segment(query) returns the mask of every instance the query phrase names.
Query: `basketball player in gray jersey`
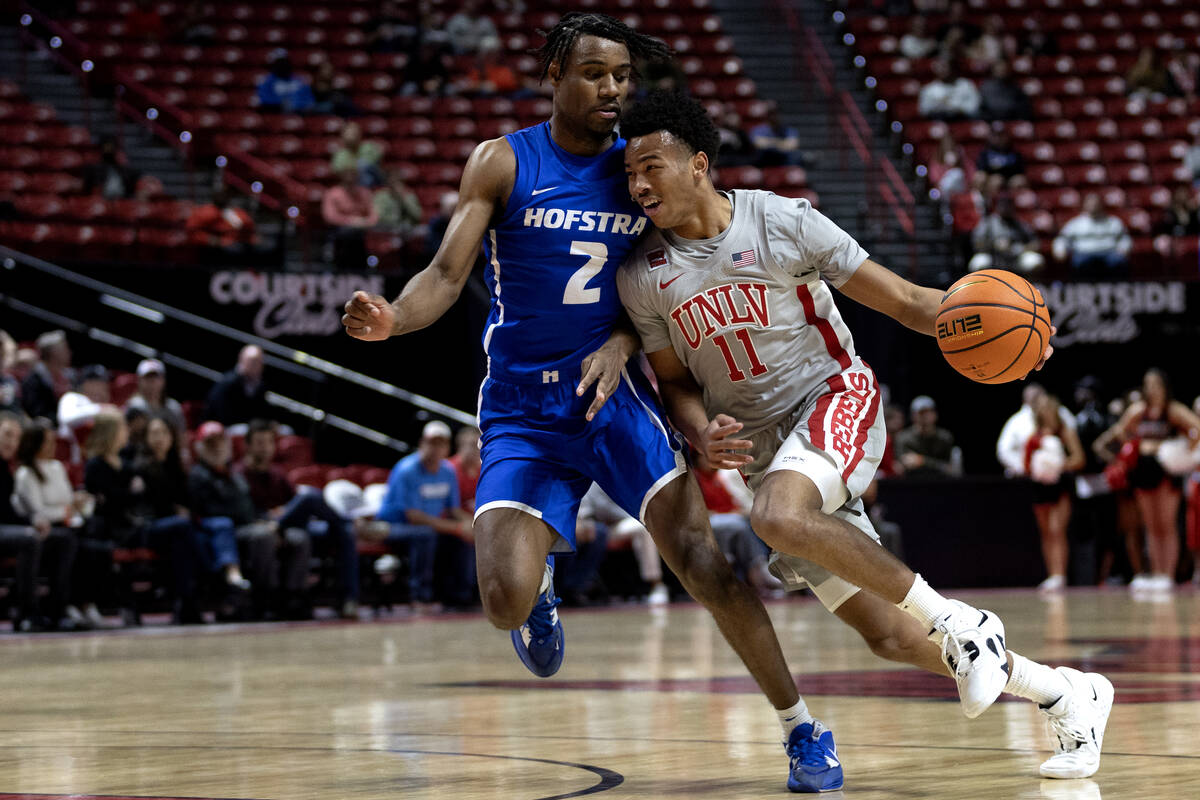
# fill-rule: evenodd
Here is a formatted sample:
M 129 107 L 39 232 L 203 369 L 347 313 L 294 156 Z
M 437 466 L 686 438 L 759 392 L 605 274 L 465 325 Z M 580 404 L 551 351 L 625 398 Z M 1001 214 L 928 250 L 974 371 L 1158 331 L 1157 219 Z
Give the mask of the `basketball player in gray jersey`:
M 1003 626 L 995 614 L 943 597 L 881 546 L 860 499 L 876 469 L 885 443 L 878 384 L 870 367 L 855 353 L 852 337 L 837 309 L 829 286 L 917 331 L 931 335 L 942 292 L 912 284 L 870 260 L 858 243 L 804 200 L 784 198 L 764 191 L 717 192 L 708 173 L 718 146 L 718 134 L 701 105 L 686 95 L 659 93 L 633 107 L 621 117 L 629 190 L 655 225 L 617 273 L 620 295 L 639 333 L 669 415 L 691 443 L 718 467 L 740 469 L 755 494 L 751 524 L 773 551 L 772 571 L 793 588 L 808 586 L 828 609 L 856 629 L 878 655 L 955 677 L 966 717 L 977 717 L 1004 691 L 1037 702 L 1052 724 L 1055 754 L 1040 766 L 1043 777 L 1084 778 L 1098 770 L 1103 735 L 1113 698 L 1112 684 L 1101 675 L 1040 665 L 1005 649 Z

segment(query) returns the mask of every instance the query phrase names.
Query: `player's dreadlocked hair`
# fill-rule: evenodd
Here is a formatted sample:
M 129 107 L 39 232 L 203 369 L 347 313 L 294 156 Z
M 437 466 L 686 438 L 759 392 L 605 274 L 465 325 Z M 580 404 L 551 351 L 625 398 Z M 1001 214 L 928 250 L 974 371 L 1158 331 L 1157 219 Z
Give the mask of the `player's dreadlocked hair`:
M 671 50 L 661 40 L 639 33 L 615 18 L 597 13 L 570 12 L 565 14 L 555 26 L 548 31 L 538 31 L 546 40 L 542 47 L 531 52 L 542 60 L 541 79 L 546 77 L 552 63 L 557 61 L 563 69 L 579 36 L 589 35 L 625 44 L 635 65 L 641 61 L 667 61 L 671 55 Z
M 710 167 L 716 163 L 720 142 L 719 132 L 704 107 L 694 98 L 681 90 L 653 92 L 627 109 L 621 116 L 620 133 L 626 140 L 663 130 L 670 133 L 677 139 L 687 144 L 693 153 L 705 153 L 708 158 Z

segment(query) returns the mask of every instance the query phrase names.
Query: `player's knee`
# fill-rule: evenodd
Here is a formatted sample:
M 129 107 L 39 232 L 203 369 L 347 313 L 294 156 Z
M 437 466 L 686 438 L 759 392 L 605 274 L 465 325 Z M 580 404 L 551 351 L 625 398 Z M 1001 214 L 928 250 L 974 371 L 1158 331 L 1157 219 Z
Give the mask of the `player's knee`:
M 794 504 L 774 499 L 769 496 L 761 496 L 755 500 L 751 515 L 751 525 L 756 534 L 772 549 L 798 556 L 806 557 L 812 545 L 814 523 L 811 515 L 820 514 L 819 510 L 797 508 Z
M 513 582 L 504 580 L 498 576 L 486 578 L 480 574 L 479 579 L 479 587 L 482 606 L 489 622 L 500 630 L 512 630 L 521 626 L 526 620 L 532 608 L 534 594 L 517 585 Z

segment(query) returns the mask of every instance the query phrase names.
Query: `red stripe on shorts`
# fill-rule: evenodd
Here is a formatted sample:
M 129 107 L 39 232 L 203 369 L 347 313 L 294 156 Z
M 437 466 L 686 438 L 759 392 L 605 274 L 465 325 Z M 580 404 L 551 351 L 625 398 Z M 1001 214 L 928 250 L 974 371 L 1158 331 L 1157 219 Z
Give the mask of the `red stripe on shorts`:
M 854 455 L 842 475 L 844 481 L 848 483 L 849 478 L 852 473 L 865 454 L 864 447 L 869 432 L 878 414 L 880 403 L 880 394 L 877 381 L 873 372 L 868 367 L 867 374 L 871 376 L 872 396 L 865 416 L 858 427 L 857 434 L 853 443 Z
M 803 308 L 807 324 L 815 326 L 824 340 L 829 355 L 837 361 L 843 370 L 848 369 L 851 365 L 851 358 L 842 346 L 829 320 L 818 315 L 815 308 L 815 303 L 807 284 L 802 284 L 795 289 Z
M 814 411 L 810 416 L 808 424 L 811 442 L 818 450 L 826 451 L 825 426 L 825 418 L 834 399 L 839 392 L 845 391 L 846 385 L 843 376 L 839 374 L 827 381 L 830 391 L 818 398 Z

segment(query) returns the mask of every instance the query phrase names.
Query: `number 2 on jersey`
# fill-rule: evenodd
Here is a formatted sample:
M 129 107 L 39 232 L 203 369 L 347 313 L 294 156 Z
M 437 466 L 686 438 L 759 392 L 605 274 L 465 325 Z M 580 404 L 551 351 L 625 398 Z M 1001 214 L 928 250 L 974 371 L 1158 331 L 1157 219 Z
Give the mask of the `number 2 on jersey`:
M 748 329 L 742 328 L 734 332 L 734 336 L 741 342 L 749 362 L 751 376 L 756 377 L 766 373 L 768 369 L 760 360 L 755 349 Z M 746 375 L 740 368 L 735 358 L 726 334 L 721 334 L 711 338 L 715 345 L 720 349 L 729 369 L 729 379 L 734 382 L 745 380 Z
M 571 241 L 570 254 L 588 256 L 588 261 L 569 278 L 562 298 L 565 305 L 598 303 L 601 298 L 601 287 L 586 288 L 587 284 L 603 269 L 608 257 L 607 245 L 601 242 Z

